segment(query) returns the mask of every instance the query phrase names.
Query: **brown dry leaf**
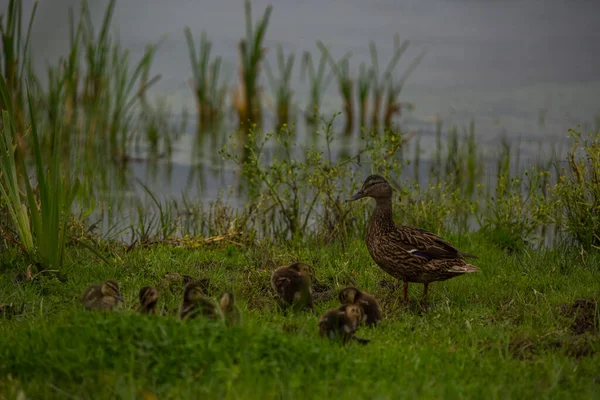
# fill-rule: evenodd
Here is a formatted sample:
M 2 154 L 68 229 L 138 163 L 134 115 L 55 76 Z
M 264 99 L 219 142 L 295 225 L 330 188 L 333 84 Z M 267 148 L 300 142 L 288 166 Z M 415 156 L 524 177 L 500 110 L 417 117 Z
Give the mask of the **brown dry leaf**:
M 144 400 L 159 400 L 159 398 L 153 393 L 147 390 L 142 390 L 140 393 L 140 397 Z
M 32 271 L 33 266 L 31 263 L 27 268 L 25 276 L 27 280 L 33 280 L 33 276 Z

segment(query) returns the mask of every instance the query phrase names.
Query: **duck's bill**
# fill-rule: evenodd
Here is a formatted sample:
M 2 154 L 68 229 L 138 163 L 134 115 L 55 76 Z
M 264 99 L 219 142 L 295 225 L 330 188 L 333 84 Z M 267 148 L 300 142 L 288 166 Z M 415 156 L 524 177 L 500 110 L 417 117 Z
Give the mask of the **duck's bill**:
M 124 299 L 119 295 L 115 296 L 115 298 L 119 301 L 124 303 Z
M 360 190 L 352 196 L 345 201 L 347 202 L 354 201 L 362 198 L 366 196 L 365 192 L 362 189 Z

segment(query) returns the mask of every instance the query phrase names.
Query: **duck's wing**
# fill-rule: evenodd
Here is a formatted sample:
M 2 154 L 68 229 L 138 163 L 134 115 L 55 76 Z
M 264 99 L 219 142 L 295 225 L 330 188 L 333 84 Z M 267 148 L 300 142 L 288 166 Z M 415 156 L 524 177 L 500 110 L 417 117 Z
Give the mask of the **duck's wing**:
M 101 287 L 100 285 L 90 285 L 84 292 L 81 297 L 81 302 L 86 303 L 84 302 L 88 302 L 102 298 L 102 294 Z
M 297 285 L 302 279 L 301 275 L 295 271 L 285 268 L 286 269 L 276 270 L 272 277 L 272 285 L 275 290 L 280 297 L 286 298 L 289 294 L 289 290 L 293 287 L 297 287 Z M 293 298 L 293 292 L 292 295 Z
M 406 251 L 416 256 L 424 258 L 429 261 L 437 259 L 450 259 L 470 257 L 471 258 L 477 258 L 476 256 L 461 252 L 449 243 L 437 235 L 433 233 L 420 228 L 410 227 L 398 227 L 395 233 L 396 239 L 401 243 L 401 247 Z

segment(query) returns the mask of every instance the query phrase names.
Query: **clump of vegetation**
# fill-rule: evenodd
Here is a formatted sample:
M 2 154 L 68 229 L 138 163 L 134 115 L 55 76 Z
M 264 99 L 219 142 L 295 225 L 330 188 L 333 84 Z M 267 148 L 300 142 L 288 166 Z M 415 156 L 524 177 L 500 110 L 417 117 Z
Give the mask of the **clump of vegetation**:
M 272 10 L 271 6 L 267 7 L 262 17 L 258 20 L 255 28 L 253 30 L 253 25 L 251 11 L 251 2 L 246 0 L 245 4 L 246 22 L 246 37 L 240 41 L 238 46 L 240 59 L 240 65 L 239 70 L 240 82 L 234 93 L 233 104 L 238 114 L 239 123 L 245 126 L 249 123 L 248 127 L 254 124 L 260 125 L 262 120 L 261 89 L 259 85 L 260 73 L 261 72 L 260 65 L 264 57 L 266 50 L 262 45 Z
M 9 105 L 13 111 L 16 132 L 20 135 L 15 138 L 20 141 L 25 132 L 26 104 L 26 88 L 24 84 L 26 78 L 33 78 L 30 67 L 29 41 L 31 29 L 34 21 L 37 9 L 37 1 L 33 5 L 25 36 L 22 30 L 22 0 L 9 0 L 6 13 L 0 14 L 0 37 L 2 45 L 2 50 L 0 54 L 0 65 L 2 74 L 8 93 L 8 98 L 0 100 L 0 109 L 8 109 Z
M 25 163 L 21 147 L 13 146 L 17 123 L 14 117 L 20 113 L 14 113 L 10 99 L 10 92 L 3 77 L 0 77 L 0 95 L 6 108 L 2 113 L 2 139 L 0 143 L 0 165 L 2 165 L 0 192 L 16 229 L 20 244 L 26 254 L 43 268 L 53 268 L 58 269 L 62 268 L 67 232 L 67 224 L 71 215 L 73 203 L 79 187 L 79 180 L 71 176 L 70 170 L 64 171 L 60 162 L 61 156 L 59 151 L 55 151 L 48 163 L 42 155 L 35 117 L 31 101 L 29 103 L 32 123 L 26 127 L 30 130 L 35 168 L 35 181 L 31 175 Z M 61 132 L 54 132 L 53 148 L 60 149 Z M 25 195 L 21 194 L 24 187 Z
M 318 119 L 322 95 L 324 91 L 326 91 L 334 75 L 334 71 L 330 70 L 327 74 L 328 57 L 328 53 L 326 49 L 319 47 L 321 56 L 319 60 L 318 64 L 314 65 L 311 53 L 307 51 L 303 56 L 301 66 L 301 78 L 305 78 L 308 75 L 310 90 L 309 102 L 308 107 L 305 111 L 305 119 L 311 124 L 317 123 Z
M 336 77 L 338 84 L 338 90 L 342 98 L 342 107 L 345 117 L 345 125 L 344 132 L 347 134 L 352 133 L 354 126 L 354 82 L 351 76 L 349 60 L 351 56 L 351 52 L 348 52 L 338 60 L 336 62 L 328 50 L 323 43 L 319 41 L 317 44 L 321 51 L 327 58 L 330 64 L 330 67 Z
M 276 118 L 275 127 L 275 131 L 281 131 L 282 127 L 289 124 L 292 105 L 292 98 L 294 92 L 291 87 L 291 80 L 295 58 L 295 55 L 292 53 L 285 57 L 282 46 L 278 44 L 277 49 L 277 63 L 279 71 L 279 77 L 275 77 L 267 60 L 265 66 L 265 70 L 272 89 L 275 93 L 275 112 Z
M 380 72 L 377 48 L 376 44 L 372 40 L 369 44 L 369 49 L 371 57 L 371 76 L 373 95 L 373 102 L 371 123 L 374 128 L 378 126 L 381 113 L 381 109 L 386 87 L 387 81 L 393 78 L 393 72 L 401 57 L 407 49 L 410 43 L 406 40 L 400 43 L 399 36 L 395 34 L 394 39 L 394 54 L 383 73 Z
M 197 54 L 196 52 L 192 35 L 190 28 L 186 26 L 185 31 L 186 40 L 188 45 L 189 55 L 193 73 L 192 86 L 195 95 L 198 120 L 198 132 L 201 132 L 211 127 L 213 127 L 222 115 L 225 105 L 225 99 L 227 91 L 227 85 L 220 78 L 222 66 L 222 58 L 218 56 L 211 60 L 211 54 L 212 42 L 208 40 L 206 33 L 202 33 Z
M 573 148 L 567 155 L 568 170 L 563 169 L 554 191 L 559 202 L 558 206 L 563 213 L 567 231 L 572 234 L 576 241 L 581 245 L 588 248 L 592 246 L 600 247 L 600 133 L 591 133 L 585 137 L 580 130 L 571 129 L 570 133 L 574 141 Z

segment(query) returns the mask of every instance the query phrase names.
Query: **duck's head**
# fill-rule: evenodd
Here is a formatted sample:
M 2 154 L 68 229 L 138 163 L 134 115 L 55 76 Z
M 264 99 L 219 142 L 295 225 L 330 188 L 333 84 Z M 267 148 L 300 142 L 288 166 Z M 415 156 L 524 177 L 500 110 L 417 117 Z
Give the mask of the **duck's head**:
M 119 287 L 118 283 L 116 281 L 112 280 L 107 280 L 102 284 L 101 291 L 103 296 L 116 298 L 115 299 L 118 301 L 124 302 L 124 301 L 120 294 Z
M 352 287 L 347 287 L 343 289 L 339 292 L 339 299 L 342 304 L 352 304 L 355 302 L 355 298 L 359 295 L 360 291 L 356 288 L 351 286 Z
M 190 302 L 194 302 L 198 301 L 204 297 L 204 292 L 202 286 L 200 282 L 192 282 L 185 285 L 183 293 L 183 297 L 185 301 Z
M 364 313 L 363 308 L 358 305 L 351 304 L 346 307 L 345 308 L 345 312 L 348 317 L 353 323 L 358 324 L 364 321 L 365 316 Z
M 158 292 L 155 288 L 148 286 L 146 286 L 141 288 L 139 293 L 140 303 L 144 305 L 148 305 L 154 303 L 156 303 L 158 299 Z
M 360 190 L 347 200 L 345 201 L 354 201 L 366 197 L 371 197 L 377 199 L 386 199 L 391 198 L 392 194 L 392 188 L 385 178 L 382 175 L 374 174 L 367 177 L 364 182 Z
M 313 275 L 313 268 L 309 265 L 304 263 L 298 262 L 290 265 L 289 268 L 290 269 L 297 272 L 301 275 L 308 278 L 312 279 Z
M 225 292 L 222 296 L 220 300 L 220 304 L 222 309 L 228 309 L 233 306 L 235 305 L 235 298 L 234 294 L 230 292 Z

